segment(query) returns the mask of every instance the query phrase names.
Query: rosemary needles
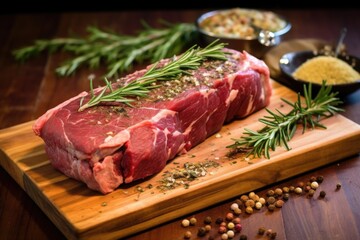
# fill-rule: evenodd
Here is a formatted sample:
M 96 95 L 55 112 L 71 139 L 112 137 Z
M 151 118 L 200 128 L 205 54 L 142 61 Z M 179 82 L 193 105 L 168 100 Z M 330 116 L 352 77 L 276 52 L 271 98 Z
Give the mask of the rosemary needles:
M 43 52 L 47 52 L 52 53 L 61 50 L 71 53 L 73 57 L 55 70 L 61 76 L 69 76 L 82 66 L 86 65 L 92 68 L 97 68 L 101 63 L 105 63 L 108 69 L 106 76 L 112 77 L 130 69 L 134 63 L 149 60 L 153 62 L 180 53 L 192 40 L 197 32 L 194 25 L 189 23 L 171 24 L 162 21 L 164 28 L 152 28 L 144 22 L 144 29 L 139 34 L 134 36 L 117 34 L 101 30 L 95 27 L 88 27 L 89 35 L 85 38 L 56 38 L 48 40 L 36 40 L 33 45 L 18 49 L 12 52 L 16 60 L 24 61 L 31 57 Z
M 121 102 L 130 105 L 130 102 L 134 101 L 134 97 L 145 97 L 150 90 L 154 88 L 160 87 L 159 82 L 177 79 L 184 74 L 190 74 L 188 70 L 194 70 L 198 68 L 203 61 L 210 58 L 220 60 L 226 60 L 225 53 L 221 50 L 225 47 L 223 43 L 217 44 L 217 40 L 205 47 L 206 48 L 201 48 L 194 46 L 178 57 L 173 57 L 164 67 L 158 67 L 159 62 L 154 64 L 144 75 L 129 83 L 114 89 L 109 81 L 105 78 L 106 85 L 98 95 L 95 94 L 93 88 L 91 79 L 90 82 L 90 92 L 92 97 L 87 103 L 83 104 L 83 99 L 81 100 L 79 111 L 82 111 L 87 108 L 95 106 L 103 102 Z
M 343 111 L 343 109 L 336 107 L 343 102 L 336 97 L 337 93 L 331 93 L 332 86 L 326 86 L 324 81 L 321 88 L 315 98 L 312 100 L 312 86 L 310 83 L 308 86 L 304 85 L 304 102 L 302 102 L 299 94 L 296 102 L 292 103 L 285 99 L 281 100 L 292 107 L 289 113 L 285 114 L 276 109 L 276 113 L 267 108 L 265 109 L 270 115 L 258 120 L 266 126 L 257 132 L 246 128 L 242 137 L 238 139 L 233 139 L 235 142 L 227 147 L 237 151 L 243 149 L 247 150 L 247 156 L 261 157 L 270 158 L 270 150 L 274 151 L 277 146 L 283 145 L 288 150 L 290 150 L 288 143 L 292 138 L 298 126 L 301 125 L 304 133 L 308 127 L 312 128 L 319 127 L 325 129 L 327 127 L 320 123 L 321 118 L 332 117 L 335 113 Z

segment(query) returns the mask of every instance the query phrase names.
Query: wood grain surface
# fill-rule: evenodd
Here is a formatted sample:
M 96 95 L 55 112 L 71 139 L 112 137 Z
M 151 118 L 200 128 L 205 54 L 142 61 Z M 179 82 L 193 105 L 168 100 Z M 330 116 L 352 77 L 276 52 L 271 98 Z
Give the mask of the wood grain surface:
M 130 11 L 112 7 L 110 12 L 87 12 L 87 10 L 62 12 L 57 11 L 17 12 L 0 15 L 0 129 L 7 130 L 11 127 L 34 120 L 50 108 L 88 88 L 87 76 L 91 73 L 101 76 L 104 72 L 104 68 L 94 71 L 84 68 L 76 74 L 66 78 L 59 78 L 53 70 L 69 57 L 63 53 L 51 55 L 42 54 L 22 64 L 17 63 L 11 54 L 13 50 L 30 44 L 35 40 L 71 36 L 86 36 L 86 26 L 93 25 L 128 34 L 136 33 L 141 27 L 141 18 L 153 26 L 159 26 L 158 19 L 162 18 L 172 22 L 193 22 L 199 14 L 208 10 L 205 5 L 203 9 L 154 9 L 150 10 L 136 9 Z M 328 192 L 324 200 L 318 197 L 319 192 L 312 198 L 307 198 L 306 194 L 291 197 L 284 207 L 271 213 L 264 209 L 255 212 L 251 215 L 241 213 L 242 233 L 235 235 L 234 240 L 239 240 L 241 234 L 247 235 L 249 239 L 269 239 L 257 235 L 257 230 L 261 225 L 278 233 L 276 239 L 339 239 L 360 239 L 360 177 L 360 142 L 353 142 L 351 147 L 359 149 L 356 154 L 305 172 L 283 180 L 273 183 L 271 176 L 276 169 L 253 176 L 250 184 L 265 186 L 254 191 L 264 197 L 268 190 L 283 186 L 294 185 L 301 181 L 306 182 L 312 176 L 323 176 L 324 180 L 319 189 Z M 28 169 L 38 158 L 30 155 L 28 159 L 25 155 L 21 166 L 27 169 L 25 174 L 13 165 L 0 168 L 0 239 L 46 239 L 63 240 L 68 238 L 57 226 L 64 225 L 65 231 L 71 234 L 79 230 L 65 224 L 70 219 L 65 219 L 59 208 L 51 209 L 52 214 L 57 213 L 57 223 L 46 215 L 42 209 L 53 206 L 56 196 L 50 201 L 39 201 L 46 198 L 45 192 L 40 194 L 33 179 L 44 182 L 44 189 L 48 184 L 45 179 L 53 177 L 53 169 L 44 164 L 37 167 L 34 172 Z M 325 42 L 335 43 L 342 28 L 347 26 L 348 32 L 344 42 L 351 54 L 360 56 L 359 8 L 345 9 L 341 7 L 334 9 L 327 9 L 325 2 L 324 8 L 314 9 L 309 8 L 271 9 L 287 18 L 292 24 L 292 29 L 284 38 L 280 49 L 294 50 L 298 47 L 314 47 L 306 39 L 313 39 L 317 42 Z M 185 231 L 192 231 L 192 239 L 200 240 L 211 239 L 222 239 L 215 224 L 210 233 L 203 237 L 197 236 L 197 232 L 205 217 L 224 217 L 233 201 L 244 191 L 242 184 L 235 184 L 228 188 L 219 187 L 219 196 L 213 197 L 203 194 L 201 202 L 183 204 L 184 210 L 178 207 L 176 216 L 165 216 L 169 221 L 163 222 L 160 218 L 150 221 L 152 227 L 127 224 L 133 234 L 122 239 L 133 240 L 183 240 Z M 360 125 L 360 90 L 344 99 L 345 117 Z M 271 68 L 273 77 L 278 81 L 277 62 L 278 50 L 266 62 Z M 72 187 L 74 183 L 60 175 L 53 185 L 60 196 L 62 190 L 68 186 L 60 184 L 67 181 Z M 196 217 L 199 224 L 186 229 L 180 226 L 181 219 Z M 16 145 L 34 140 L 42 143 L 40 139 L 27 138 L 25 133 L 24 137 L 18 136 Z M 346 146 L 334 143 L 332 151 L 340 154 Z M 238 196 L 222 201 L 216 199 L 225 199 L 226 190 Z M 80 183 L 78 189 L 67 192 L 73 200 L 76 191 L 83 188 Z M 139 211 L 138 219 L 148 219 L 147 213 Z M 6 137 L 0 139 L 5 146 L 10 147 Z M 24 189 L 14 180 L 14 173 L 18 178 Z M 337 183 L 343 184 L 340 190 L 334 190 Z M 40 153 L 42 147 L 28 151 Z M 97 201 L 96 197 L 84 194 L 84 196 Z M 265 178 L 270 181 L 258 183 L 260 179 Z M 36 194 L 30 197 L 28 193 L 29 189 Z M 70 200 L 66 200 L 61 206 L 69 205 Z M 8 174 L 8 168 L 12 168 L 13 175 Z M 135 65 L 133 69 L 142 68 L 142 65 Z M 39 169 L 45 169 L 44 174 L 39 174 Z M 91 228 L 85 234 L 92 236 Z M 200 209 L 190 213 L 190 209 Z M 50 174 L 47 178 L 45 173 Z
M 242 120 L 235 121 L 223 127 L 219 133 L 211 137 L 187 153 L 177 157 L 168 164 L 163 171 L 151 178 L 128 185 L 122 186 L 114 192 L 107 195 L 103 195 L 88 189 L 84 184 L 66 177 L 52 167 L 44 150 L 44 145 L 41 139 L 32 132 L 33 121 L 5 129 L 0 131 L 1 166 L 8 172 L 39 206 L 68 239 L 114 239 L 128 236 L 135 233 L 211 205 L 211 203 L 227 200 L 236 196 L 291 177 L 358 153 L 358 147 L 356 143 L 360 142 L 360 126 L 340 115 L 323 120 L 326 130 L 313 129 L 303 134 L 299 128 L 291 142 L 292 151 L 287 151 L 280 147 L 275 151 L 271 153 L 271 159 L 257 159 L 246 161 L 244 155 L 234 159 L 227 157 L 228 150 L 225 146 L 232 145 L 233 139 L 241 136 L 244 128 L 255 129 L 260 129 L 262 125 L 256 120 L 267 114 L 264 109 Z M 209 174 L 190 183 L 190 188 L 181 187 L 163 192 L 158 189 L 164 173 L 170 171 L 178 166 L 182 166 L 187 162 L 200 163 L 209 160 L 218 162 L 221 166 L 210 170 Z M 273 110 L 278 109 L 284 112 L 289 110 L 279 98 L 284 97 L 293 102 L 298 95 L 288 89 L 273 81 L 273 94 L 269 108 Z M 139 192 L 139 186 L 146 191 Z M 153 189 L 147 189 L 150 184 Z

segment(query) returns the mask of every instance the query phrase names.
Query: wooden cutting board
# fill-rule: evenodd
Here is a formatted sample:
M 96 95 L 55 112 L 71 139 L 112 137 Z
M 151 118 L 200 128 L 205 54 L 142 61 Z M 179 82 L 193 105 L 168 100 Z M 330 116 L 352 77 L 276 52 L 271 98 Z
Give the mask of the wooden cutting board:
M 259 159 L 249 160 L 242 157 L 231 159 L 225 157 L 229 150 L 225 147 L 233 143 L 232 138 L 239 138 L 243 132 L 244 127 L 257 130 L 262 126 L 257 119 L 267 115 L 264 109 L 244 119 L 236 121 L 223 127 L 220 133 L 213 136 L 187 153 L 171 161 L 162 172 L 153 177 L 127 186 L 123 186 L 111 194 L 105 195 L 89 190 L 81 183 L 71 179 L 58 172 L 51 166 L 45 153 L 42 139 L 34 135 L 31 129 L 33 122 L 29 122 L 6 129 L 0 130 L 0 162 L 3 167 L 29 195 L 64 234 L 69 239 L 114 239 L 124 237 L 206 207 L 216 203 L 262 187 L 360 152 L 360 126 L 339 114 L 321 122 L 327 126 L 326 130 L 315 129 L 307 131 L 304 135 L 299 128 L 290 144 L 293 150 L 289 151 L 279 147 L 275 152 L 271 152 L 271 159 Z M 220 163 L 220 167 L 209 169 L 206 175 L 193 181 L 187 189 L 182 186 L 175 189 L 161 192 L 158 187 L 165 171 L 171 171 L 186 162 L 196 162 L 200 163 L 208 160 L 213 160 Z M 279 98 L 283 97 L 290 100 L 296 100 L 296 93 L 277 83 L 272 81 L 274 92 L 269 108 L 286 112 L 287 108 Z

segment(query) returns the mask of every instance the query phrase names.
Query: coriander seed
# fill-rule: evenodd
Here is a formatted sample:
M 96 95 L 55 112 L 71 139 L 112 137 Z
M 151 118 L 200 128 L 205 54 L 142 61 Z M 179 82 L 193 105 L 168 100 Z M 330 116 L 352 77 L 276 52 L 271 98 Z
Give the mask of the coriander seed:
M 301 194 L 302 192 L 302 188 L 298 187 L 295 188 L 295 193 L 297 194 Z
M 315 181 L 311 183 L 311 188 L 315 190 L 319 187 L 319 186 L 318 182 Z

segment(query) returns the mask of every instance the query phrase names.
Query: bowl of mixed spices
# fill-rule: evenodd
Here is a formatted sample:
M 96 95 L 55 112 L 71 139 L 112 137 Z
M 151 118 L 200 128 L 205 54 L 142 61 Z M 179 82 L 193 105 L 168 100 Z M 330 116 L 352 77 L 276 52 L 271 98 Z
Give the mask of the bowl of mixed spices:
M 199 16 L 196 21 L 196 26 L 200 34 L 200 42 L 205 45 L 210 43 L 217 39 L 224 43 L 228 43 L 227 47 L 235 49 L 240 51 L 244 50 L 256 57 L 260 58 L 272 47 L 279 44 L 284 35 L 291 29 L 291 24 L 283 17 L 273 12 L 253 9 L 235 8 L 230 9 L 218 10 L 208 12 Z
M 281 57 L 279 62 L 280 68 L 288 83 L 288 86 L 299 92 L 303 93 L 303 88 L 304 84 L 312 83 L 315 95 L 320 88 L 324 80 L 326 85 L 332 86 L 332 92 L 338 92 L 339 97 L 344 97 L 360 89 L 360 58 L 346 54 L 337 55 L 312 51 L 300 51 L 296 52 L 290 52 L 285 54 Z

